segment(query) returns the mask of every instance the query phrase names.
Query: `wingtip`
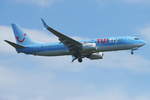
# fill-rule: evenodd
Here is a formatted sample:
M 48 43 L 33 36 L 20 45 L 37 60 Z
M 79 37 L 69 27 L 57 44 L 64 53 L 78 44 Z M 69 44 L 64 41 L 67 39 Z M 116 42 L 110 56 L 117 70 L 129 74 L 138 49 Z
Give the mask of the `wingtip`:
M 41 18 L 41 21 L 44 22 L 44 20 L 45 19 Z
M 45 28 L 48 28 L 48 26 L 42 17 L 41 20 Z

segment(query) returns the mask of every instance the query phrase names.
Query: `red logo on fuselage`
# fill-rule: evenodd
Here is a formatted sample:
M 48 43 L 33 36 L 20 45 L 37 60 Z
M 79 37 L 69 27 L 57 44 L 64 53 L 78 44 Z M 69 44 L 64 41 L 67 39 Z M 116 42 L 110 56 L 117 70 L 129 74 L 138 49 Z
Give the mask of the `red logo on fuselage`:
M 16 36 L 17 41 L 20 42 L 24 42 L 25 40 L 26 33 L 23 34 L 23 39 L 19 39 L 19 38 L 20 37 Z
M 97 39 L 97 42 L 100 43 L 108 43 L 109 39 L 104 38 L 106 39 Z

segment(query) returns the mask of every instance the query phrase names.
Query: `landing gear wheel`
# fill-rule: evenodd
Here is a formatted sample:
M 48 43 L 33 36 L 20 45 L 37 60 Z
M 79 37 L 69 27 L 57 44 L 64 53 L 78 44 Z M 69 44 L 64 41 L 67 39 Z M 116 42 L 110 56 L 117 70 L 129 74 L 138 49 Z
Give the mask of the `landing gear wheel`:
M 79 58 L 78 61 L 79 62 L 81 63 L 82 62 L 82 58 Z
M 131 54 L 132 55 L 134 55 L 134 51 L 132 49 Z

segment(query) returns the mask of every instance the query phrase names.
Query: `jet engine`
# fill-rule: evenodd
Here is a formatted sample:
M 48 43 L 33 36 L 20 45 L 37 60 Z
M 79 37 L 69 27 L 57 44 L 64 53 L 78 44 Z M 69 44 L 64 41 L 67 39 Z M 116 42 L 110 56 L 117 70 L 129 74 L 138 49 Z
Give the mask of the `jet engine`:
M 89 56 L 87 57 L 92 60 L 103 59 L 104 54 L 102 53 L 94 53 Z
M 83 47 L 82 50 L 85 51 L 89 52 L 90 51 L 96 51 L 97 47 L 96 48 L 96 43 L 83 43 Z

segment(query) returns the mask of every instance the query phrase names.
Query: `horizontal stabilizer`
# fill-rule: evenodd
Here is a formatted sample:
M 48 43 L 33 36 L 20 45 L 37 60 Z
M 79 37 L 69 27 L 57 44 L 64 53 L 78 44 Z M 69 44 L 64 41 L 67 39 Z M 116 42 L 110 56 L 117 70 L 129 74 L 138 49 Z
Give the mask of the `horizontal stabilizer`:
M 3 40 L 12 46 L 17 49 L 25 48 L 25 47 L 14 43 L 7 40 Z

